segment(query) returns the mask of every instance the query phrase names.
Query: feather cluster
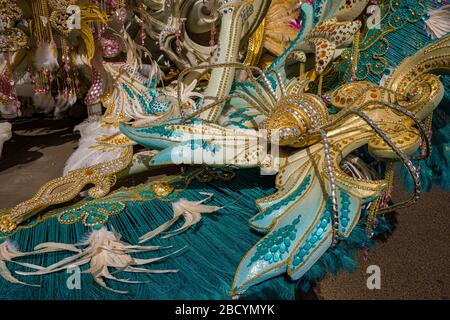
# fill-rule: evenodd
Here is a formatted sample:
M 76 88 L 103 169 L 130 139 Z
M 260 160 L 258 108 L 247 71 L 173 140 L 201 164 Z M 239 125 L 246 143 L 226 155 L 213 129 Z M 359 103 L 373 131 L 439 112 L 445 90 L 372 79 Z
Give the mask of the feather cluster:
M 78 244 L 72 245 L 60 243 L 44 243 L 35 247 L 36 252 L 44 252 L 69 250 L 77 253 L 47 267 L 38 267 L 31 265 L 36 271 L 28 272 L 16 271 L 17 274 L 28 276 L 44 275 L 57 272 L 75 267 L 80 267 L 87 264 L 90 266 L 86 271 L 94 277 L 95 282 L 104 288 L 117 293 L 127 294 L 127 291 L 123 291 L 115 290 L 107 286 L 105 279 L 126 283 L 143 283 L 140 281 L 134 281 L 126 279 L 117 278 L 110 272 L 109 268 L 114 268 L 118 272 L 145 273 L 167 273 L 176 272 L 179 270 L 152 270 L 139 267 L 159 261 L 180 251 L 179 250 L 165 256 L 146 259 L 139 259 L 131 256 L 132 253 L 141 253 L 163 249 L 165 248 L 158 246 L 143 246 L 131 245 L 121 240 L 121 236 L 117 232 L 108 231 L 105 226 L 100 229 L 93 231 L 85 240 Z
M 69 172 L 77 169 L 89 167 L 97 164 L 117 159 L 121 153 L 122 149 L 121 147 L 111 148 L 106 148 L 98 143 L 97 139 L 104 136 L 110 136 L 120 132 L 117 128 L 108 126 L 103 126 L 97 121 L 94 122 L 86 121 L 74 127 L 74 131 L 78 131 L 81 136 L 77 150 L 73 153 L 67 161 L 64 170 L 64 176 Z
M 55 42 L 43 42 L 38 45 L 34 57 L 34 65 L 37 70 L 46 70 L 50 71 L 50 72 L 59 67 L 57 56 L 57 50 Z
M 42 253 L 52 252 L 56 250 L 52 249 L 44 248 L 34 251 L 30 252 L 22 252 L 18 251 L 16 247 L 8 240 L 0 244 L 0 276 L 6 280 L 12 283 L 33 286 L 38 286 L 28 284 L 19 280 L 13 276 L 7 267 L 6 262 L 12 263 L 26 267 L 34 269 L 40 269 L 41 267 L 32 264 L 21 262 L 14 261 L 14 259 Z
M 172 226 L 180 217 L 184 217 L 185 221 L 183 225 L 179 228 L 173 231 L 168 233 L 161 238 L 168 238 L 183 232 L 191 227 L 201 221 L 201 213 L 210 213 L 215 212 L 223 208 L 220 207 L 203 205 L 203 203 L 209 200 L 214 195 L 207 193 L 201 193 L 201 194 L 209 196 L 205 199 L 200 201 L 193 202 L 186 199 L 182 199 L 172 204 L 173 212 L 173 218 L 150 232 L 144 235 L 139 239 L 141 243 L 145 242 L 151 239 L 160 234 Z
M 433 39 L 440 38 L 450 32 L 450 5 L 447 5 L 440 8 L 433 10 L 429 11 L 429 19 L 425 21 L 425 28 L 429 36 Z
M 277 56 L 281 55 L 289 45 L 289 43 L 295 39 L 301 27 L 301 23 L 298 19 L 299 15 L 298 4 L 299 0 L 273 0 L 266 17 L 265 28 L 264 47 Z
M 175 81 L 171 86 L 167 87 L 165 92 L 168 96 L 178 100 L 178 88 L 179 86 L 180 97 L 182 104 L 179 108 L 180 108 L 182 114 L 187 115 L 197 111 L 197 104 L 195 99 L 200 99 L 200 100 L 204 99 L 203 94 L 195 91 L 197 84 L 197 80 L 193 80 L 188 86 L 182 82 Z
M 0 276 L 5 279 L 5 280 L 15 284 L 30 285 L 23 282 L 14 277 L 6 266 L 6 262 L 10 262 L 15 263 L 13 259 L 27 255 L 28 254 L 20 252 L 8 241 L 4 241 L 0 246 Z
M 34 95 L 32 99 L 34 107 L 40 111 L 44 112 L 46 114 L 53 112 L 55 107 L 55 101 L 51 93 L 38 93 Z

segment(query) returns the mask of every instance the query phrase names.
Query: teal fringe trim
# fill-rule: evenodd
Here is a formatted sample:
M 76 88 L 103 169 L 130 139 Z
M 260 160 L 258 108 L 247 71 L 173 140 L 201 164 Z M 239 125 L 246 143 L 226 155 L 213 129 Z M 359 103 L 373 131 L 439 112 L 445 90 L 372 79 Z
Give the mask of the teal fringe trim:
M 107 280 L 107 285 L 114 289 L 129 291 L 129 294 L 118 294 L 102 288 L 94 282 L 90 274 L 81 274 L 81 290 L 69 290 L 65 284 L 70 275 L 63 271 L 51 275 L 28 277 L 16 275 L 18 279 L 31 284 L 39 284 L 40 288 L 12 284 L 0 278 L 0 299 L 82 300 L 87 299 L 121 300 L 136 299 L 168 300 L 175 299 L 181 300 L 230 299 L 229 293 L 236 269 L 242 257 L 263 236 L 249 228 L 247 220 L 258 211 L 254 200 L 274 193 L 274 177 L 260 176 L 259 170 L 240 170 L 232 181 L 206 183 L 194 182 L 179 196 L 193 201 L 204 199 L 200 192 L 211 192 L 215 195 L 208 204 L 225 208 L 216 213 L 204 214 L 201 222 L 186 232 L 168 239 L 157 238 L 145 243 L 151 245 L 172 246 L 172 248 L 159 251 L 140 254 L 139 258 L 148 258 L 161 256 L 187 246 L 185 250 L 160 262 L 145 267 L 151 269 L 178 269 L 179 273 L 160 274 L 152 275 L 128 273 L 115 274 L 117 277 L 146 282 L 141 284 L 125 284 Z M 130 202 L 122 214 L 111 217 L 107 225 L 110 230 L 115 229 L 128 243 L 137 243 L 139 236 L 160 225 L 172 217 L 171 203 L 158 200 L 144 202 Z M 350 236 L 337 247 L 328 251 L 301 280 L 302 284 L 320 280 L 328 271 L 335 274 L 340 270 L 353 270 L 356 264 L 353 254 L 354 248 L 362 248 L 366 245 L 373 245 L 366 240 L 364 226 L 358 226 Z M 62 225 L 55 219 L 50 219 L 31 229 L 24 229 L 15 234 L 11 240 L 19 245 L 20 251 L 30 251 L 39 243 L 51 241 L 67 243 L 77 243 L 90 230 L 79 223 L 68 225 Z M 297 282 L 292 281 L 286 276 L 279 276 L 250 289 L 241 299 L 294 299 Z M 60 252 L 23 258 L 19 261 L 42 265 L 50 265 L 71 254 Z M 10 271 L 27 269 L 12 263 L 6 263 Z M 383 223 L 379 223 L 378 231 Z M 88 269 L 87 264 L 82 270 Z
M 16 274 L 17 278 L 31 284 L 39 284 L 41 288 L 11 284 L 0 277 L 0 299 L 41 299 L 45 300 L 64 299 L 76 300 L 83 299 L 105 299 L 110 300 L 121 299 L 176 299 L 183 300 L 200 299 L 230 299 L 229 293 L 236 269 L 242 256 L 262 237 L 250 229 L 246 221 L 257 212 L 255 199 L 270 195 L 275 191 L 273 177 L 261 177 L 258 170 L 239 171 L 235 179 L 229 182 L 215 182 L 207 184 L 195 182 L 179 196 L 191 200 L 200 200 L 205 198 L 200 192 L 211 192 L 215 195 L 208 205 L 225 206 L 220 212 L 209 214 L 204 214 L 201 223 L 184 233 L 168 239 L 154 239 L 145 244 L 151 245 L 172 246 L 172 248 L 159 251 L 140 254 L 138 258 L 150 258 L 164 255 L 186 246 L 185 250 L 160 262 L 143 267 L 150 269 L 179 269 L 178 273 L 159 274 L 153 275 L 126 273 L 122 272 L 114 276 L 131 280 L 146 281 L 141 284 L 126 284 L 106 280 L 109 286 L 114 289 L 129 291 L 129 294 L 118 294 L 102 288 L 94 282 L 90 274 L 81 274 L 81 290 L 69 290 L 65 284 L 69 276 L 65 271 L 43 276 L 24 277 Z M 132 202 L 127 204 L 127 209 L 119 215 L 111 217 L 107 225 L 110 230 L 115 229 L 128 243 L 137 243 L 139 236 L 169 220 L 173 214 L 170 202 L 155 200 L 146 202 Z M 33 228 L 20 231 L 10 239 L 16 243 L 21 251 L 30 251 L 39 243 L 50 241 L 68 243 L 77 243 L 90 230 L 79 223 L 68 225 L 62 225 L 55 219 L 50 219 Z M 251 299 L 295 299 L 295 283 L 281 276 L 252 288 L 245 297 Z M 52 264 L 69 255 L 61 252 L 22 258 L 20 261 L 43 265 Z M 27 269 L 8 262 L 7 267 L 12 271 Z M 180 221 L 175 228 L 184 222 Z M 81 269 L 87 269 L 87 265 Z

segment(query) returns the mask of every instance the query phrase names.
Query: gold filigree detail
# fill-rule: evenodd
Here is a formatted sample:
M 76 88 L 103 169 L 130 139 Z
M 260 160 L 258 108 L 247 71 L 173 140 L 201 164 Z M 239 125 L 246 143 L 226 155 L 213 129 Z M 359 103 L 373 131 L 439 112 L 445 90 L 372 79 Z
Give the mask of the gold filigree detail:
M 333 59 L 336 49 L 345 47 L 351 44 L 355 35 L 360 29 L 362 25 L 360 21 L 340 22 L 334 18 L 320 23 L 305 37 L 305 43 L 298 49 L 308 52 L 315 52 L 316 65 L 315 67 L 318 74 L 322 74 Z
M 282 146 L 290 146 L 300 148 L 312 144 L 315 139 L 307 133 L 313 129 L 325 125 L 328 121 L 328 112 L 325 103 L 317 96 L 310 94 L 301 94 L 288 96 L 280 100 L 274 112 L 262 123 L 261 128 L 266 129 L 271 137 L 278 140 L 278 144 Z
M 26 47 L 28 43 L 28 38 L 26 34 L 21 30 L 17 28 L 7 28 L 1 32 L 0 37 L 0 52 L 15 52 Z
M 371 96 L 371 94 L 374 98 L 378 98 L 377 87 L 375 84 L 367 81 L 357 81 L 359 82 L 349 83 L 342 86 L 337 90 L 332 93 L 330 98 L 330 102 L 335 108 L 340 109 L 346 108 L 357 105 L 362 105 L 365 99 L 365 95 Z M 368 92 L 369 90 L 373 90 L 369 93 Z
M 80 192 L 88 185 L 93 184 L 94 186 L 87 191 L 89 196 L 97 199 L 107 195 L 115 184 L 118 174 L 127 168 L 132 161 L 133 157 L 133 150 L 131 146 L 123 149 L 119 157 L 114 160 L 89 167 L 70 171 L 67 175 L 50 181 L 43 185 L 35 195 L 30 199 L 22 203 L 7 211 L 8 214 L 1 217 L 0 224 L 0 229 L 15 227 L 32 216 L 51 206 L 67 202 L 77 197 Z
M 6 0 L 0 0 L 0 16 L 2 19 L 2 23 L 6 23 L 6 27 L 13 27 L 15 22 L 20 20 L 22 18 L 23 14 L 22 10 L 18 7 L 16 3 Z
M 68 6 L 77 3 L 77 0 L 47 0 L 48 2 L 49 7 L 56 10 L 63 10 L 65 11 Z
M 98 138 L 97 141 L 100 145 L 101 144 L 112 146 L 131 146 L 136 145 L 136 142 L 135 142 L 123 134 L 122 133 L 118 133 L 110 136 L 106 136 Z
M 51 14 L 49 20 L 53 28 L 57 30 L 60 33 L 66 36 L 72 31 L 68 28 L 67 22 L 72 14 L 66 12 L 66 8 L 61 8 L 63 9 L 54 10 Z
M 163 181 L 157 181 L 150 187 L 151 191 L 155 193 L 157 196 L 162 197 L 166 197 L 171 194 L 174 190 L 174 188 L 170 183 Z
M 0 232 L 4 233 L 8 233 L 14 230 L 17 226 L 8 215 L 3 215 L 5 216 L 0 216 Z

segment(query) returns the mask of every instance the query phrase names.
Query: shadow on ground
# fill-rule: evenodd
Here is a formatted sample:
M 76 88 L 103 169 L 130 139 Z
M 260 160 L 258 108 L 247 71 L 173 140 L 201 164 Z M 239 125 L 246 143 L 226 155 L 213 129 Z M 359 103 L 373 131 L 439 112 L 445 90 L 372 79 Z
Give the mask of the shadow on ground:
M 37 122 L 35 119 L 25 119 L 21 120 L 10 121 L 13 126 L 13 138 L 5 144 L 0 162 L 0 171 L 6 170 L 17 165 L 24 164 L 35 161 L 43 156 L 43 149 L 51 147 L 60 146 L 68 142 L 76 141 L 80 137 L 73 132 L 73 127 L 80 121 L 67 120 L 39 119 Z

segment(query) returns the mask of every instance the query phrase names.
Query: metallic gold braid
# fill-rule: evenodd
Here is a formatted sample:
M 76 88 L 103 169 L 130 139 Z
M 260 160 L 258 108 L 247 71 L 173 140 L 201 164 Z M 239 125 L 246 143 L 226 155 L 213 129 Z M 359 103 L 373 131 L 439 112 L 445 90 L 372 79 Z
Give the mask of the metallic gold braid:
M 351 80 L 355 79 L 356 75 L 357 68 L 358 68 L 360 53 L 360 48 L 359 50 L 361 34 L 360 30 L 358 30 L 354 37 L 353 49 L 352 66 Z
M 233 177 L 231 172 L 226 171 L 220 176 L 209 168 L 205 167 L 198 167 L 185 173 L 167 176 L 155 181 L 140 185 L 136 187 L 122 187 L 116 190 L 112 193 L 97 200 L 101 201 L 84 200 L 68 207 L 61 209 L 52 210 L 41 215 L 28 224 L 22 224 L 13 229 L 14 225 L 8 216 L 0 216 L 0 220 L 5 227 L 4 230 L 11 230 L 1 236 L 6 239 L 11 237 L 21 230 L 33 228 L 42 223 L 50 219 L 56 218 L 61 224 L 71 224 L 81 221 L 86 226 L 94 226 L 94 224 L 85 223 L 84 218 L 91 214 L 88 210 L 80 217 L 76 218 L 75 215 L 73 220 L 67 219 L 62 219 L 62 215 L 87 207 L 94 206 L 99 203 L 116 204 L 118 207 L 111 211 L 99 209 L 98 212 L 109 217 L 115 215 L 122 213 L 126 208 L 127 203 L 158 200 L 166 202 L 176 202 L 179 198 L 179 194 L 187 189 L 193 180 L 198 180 L 205 179 L 209 182 L 216 180 L 221 180 L 226 181 Z M 150 190 L 154 193 L 154 197 L 143 196 L 141 192 Z M 109 220 L 98 222 L 102 224 Z
M 21 203 L 13 208 L 0 210 L 0 231 L 5 233 L 10 232 L 16 228 L 21 223 L 45 209 L 51 206 L 67 202 L 77 197 L 80 192 L 89 184 L 95 185 L 87 191 L 90 197 L 97 198 L 101 198 L 108 194 L 116 182 L 118 174 L 127 168 L 132 161 L 133 157 L 133 147 L 125 147 L 117 159 L 99 164 L 89 167 L 75 170 L 62 177 L 50 181 L 43 185 L 35 195 L 30 199 Z
M 439 97 L 443 97 L 444 91 L 442 84 L 434 73 L 450 73 L 450 35 L 447 35 L 434 44 L 421 50 L 415 55 L 404 60 L 393 72 L 386 82 L 385 87 L 394 91 L 413 98 L 407 101 L 400 101 L 399 104 L 403 107 L 411 111 L 416 112 L 418 117 L 422 119 L 426 118 L 435 107 L 434 103 L 430 103 L 430 92 L 434 94 L 433 100 L 440 101 Z M 425 104 L 428 108 L 420 108 Z M 422 110 L 417 113 L 418 108 Z
M 373 201 L 370 207 L 368 214 L 366 228 L 366 235 L 368 239 L 372 238 L 374 226 L 374 222 L 379 210 L 379 207 L 381 203 L 382 196 L 377 199 L 378 200 Z

